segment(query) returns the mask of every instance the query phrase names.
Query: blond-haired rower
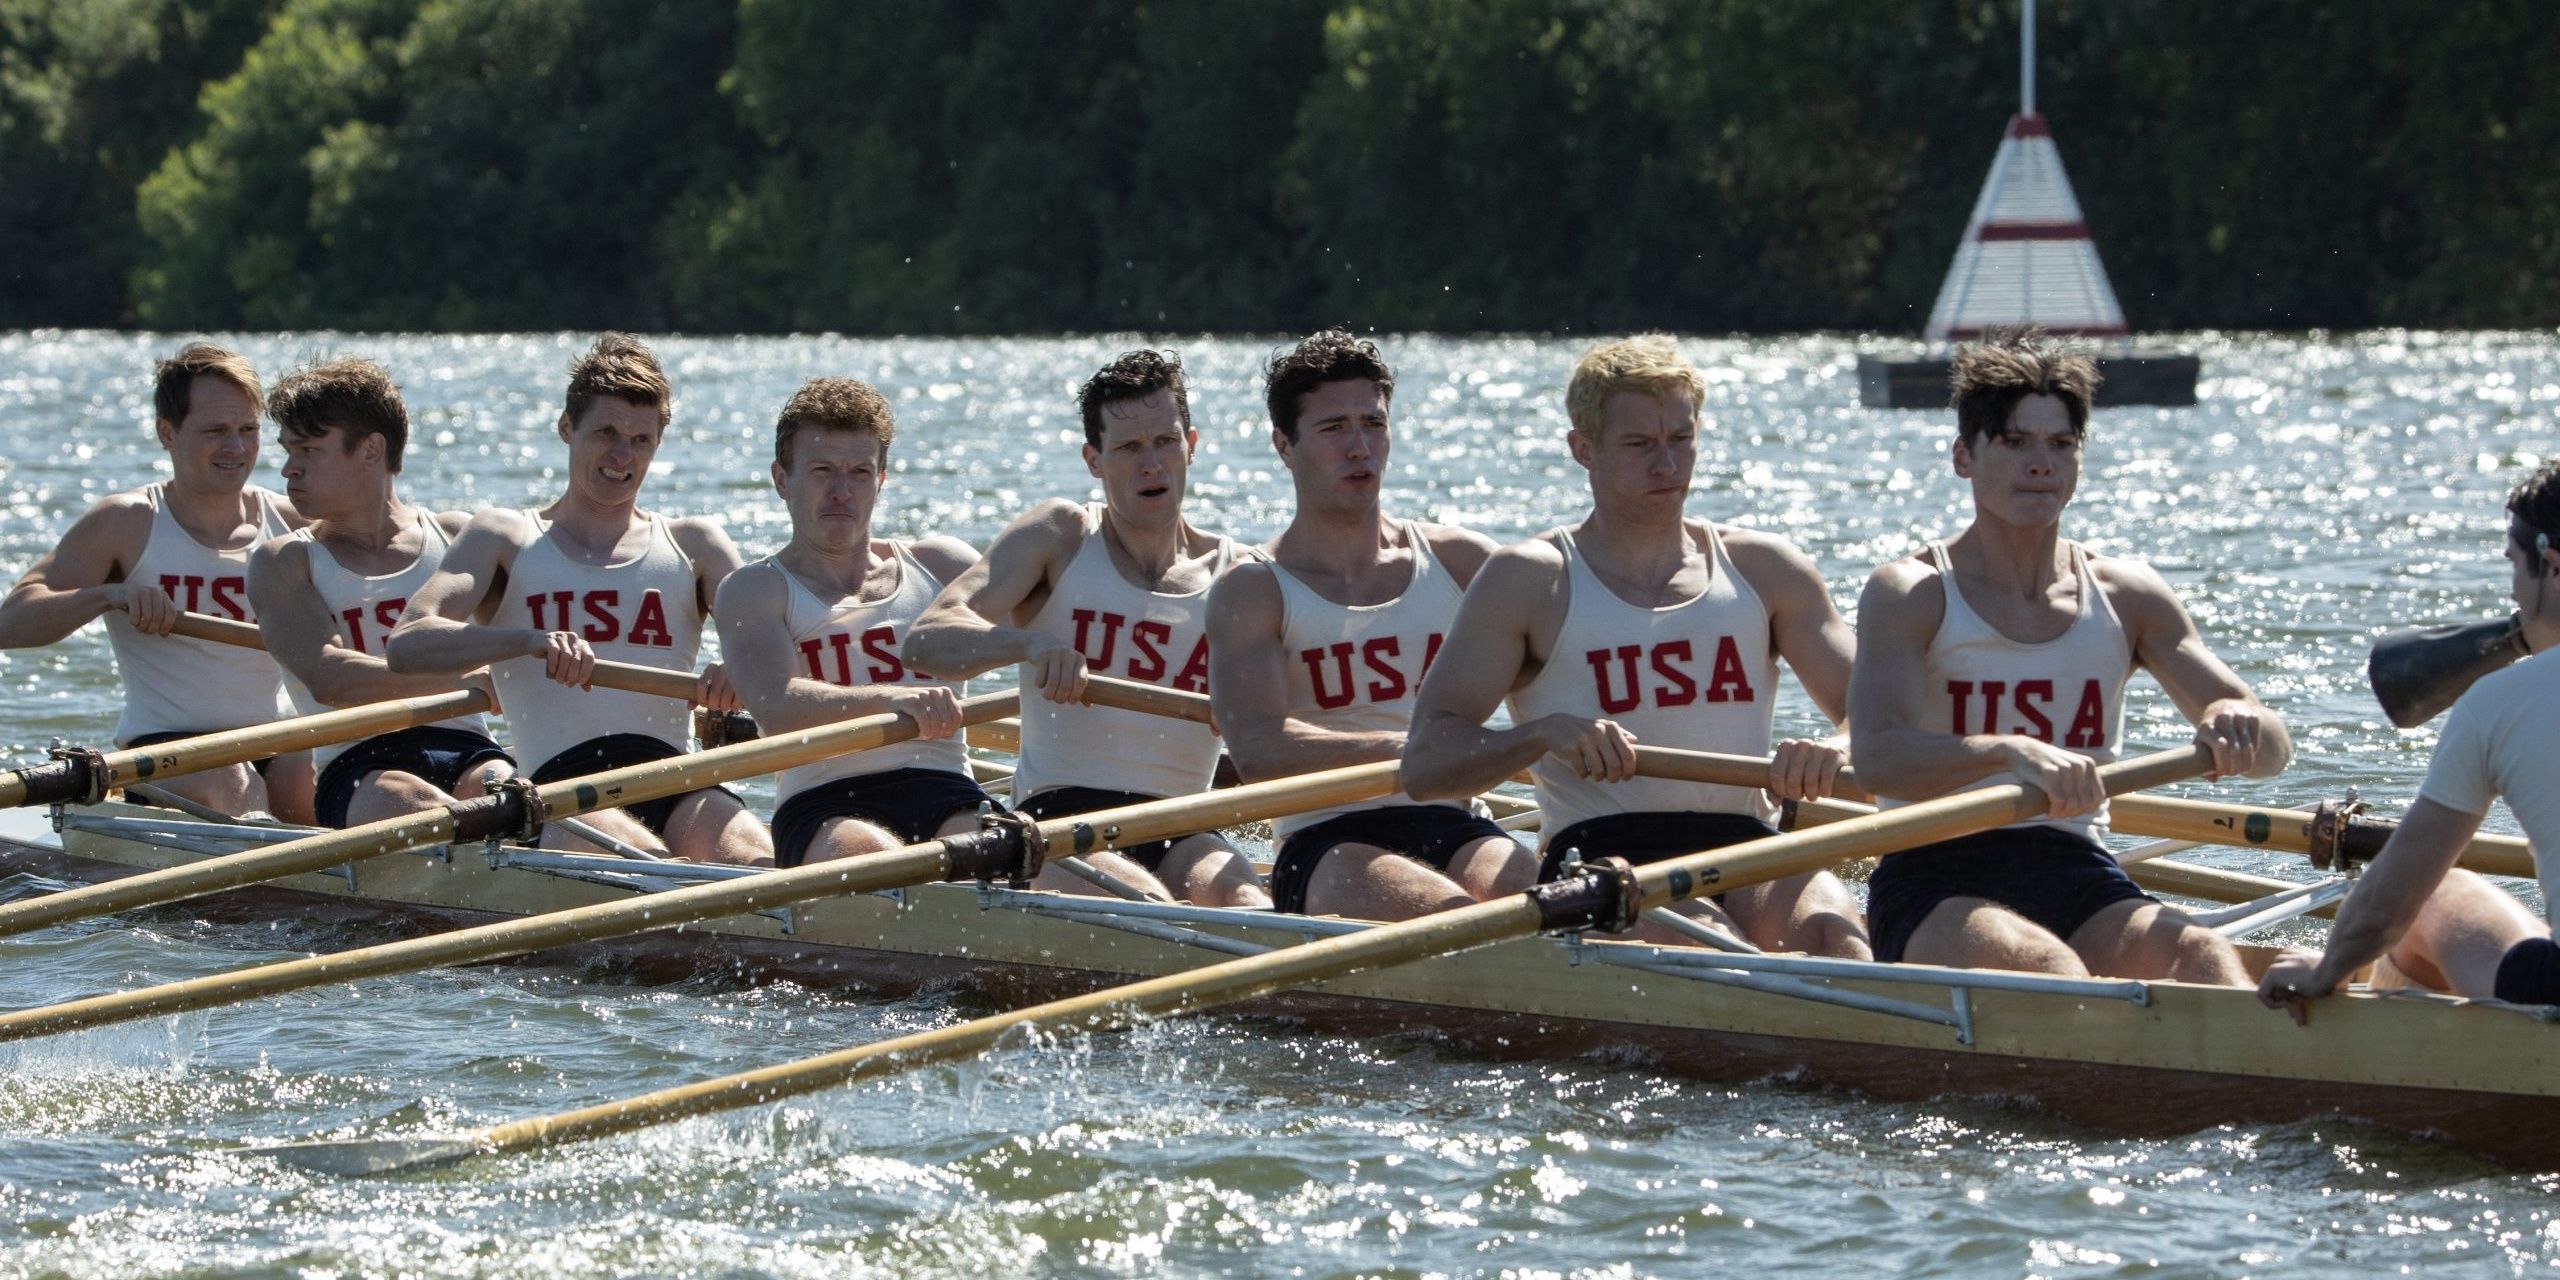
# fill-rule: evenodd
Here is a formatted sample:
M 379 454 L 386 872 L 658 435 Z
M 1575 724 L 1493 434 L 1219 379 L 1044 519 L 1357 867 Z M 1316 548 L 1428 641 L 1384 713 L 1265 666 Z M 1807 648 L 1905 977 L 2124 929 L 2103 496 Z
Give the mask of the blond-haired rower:
M 1705 381 L 1670 338 L 1651 335 L 1599 345 L 1582 357 L 1567 387 L 1568 449 L 1590 481 L 1592 510 L 1580 521 L 1498 551 L 1468 590 L 1446 647 L 1424 683 L 1404 757 L 1406 785 L 1418 797 L 1471 795 L 1527 767 L 1535 781 L 1545 829 L 1541 879 L 1567 874 L 1568 857 L 1622 857 L 1639 864 L 1773 835 L 1776 806 L 1763 790 L 1635 776 L 1635 743 L 1758 756 L 1770 750 L 1780 658 L 1793 668 L 1818 707 L 1837 722 L 1845 708 L 1853 639 L 1812 562 L 1786 538 L 1688 516 Z M 1827 871 L 1741 889 L 1682 907 L 1765 946 L 1865 959 L 1868 953 L 1855 896 Z M 1827 796 L 1846 756 L 1844 738 L 1778 742 L 1771 792 L 1783 799 Z M 1681 935 L 1648 921 L 1638 936 L 1675 943 Z M 1513 726 L 1494 729 L 1485 723 L 1507 697 Z
M 281 671 L 266 653 L 171 634 L 182 610 L 243 622 L 257 621 L 247 584 L 251 549 L 305 523 L 283 496 L 250 483 L 259 455 L 261 383 L 247 358 L 211 343 L 194 342 L 157 364 L 154 391 L 155 432 L 172 465 L 171 479 L 103 497 L 30 567 L 0 605 L 0 649 L 48 646 L 103 615 L 125 697 L 114 741 L 126 748 L 274 721 L 284 709 Z M 309 752 L 294 752 L 259 762 L 185 775 L 159 784 L 185 798 L 238 816 L 265 810 L 294 823 L 312 819 L 312 764 Z

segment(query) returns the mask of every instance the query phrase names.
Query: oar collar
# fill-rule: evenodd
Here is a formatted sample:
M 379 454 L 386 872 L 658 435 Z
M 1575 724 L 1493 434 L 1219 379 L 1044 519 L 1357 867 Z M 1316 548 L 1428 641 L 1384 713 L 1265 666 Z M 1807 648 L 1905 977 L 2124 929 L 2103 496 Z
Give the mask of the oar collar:
M 989 805 L 981 809 L 978 830 L 941 839 L 952 879 L 974 879 L 990 887 L 1000 876 L 1015 889 L 1027 888 L 1044 864 L 1048 841 L 1037 824 L 1028 817 Z
M 1547 933 L 1624 932 L 1634 928 L 1643 910 L 1642 892 L 1633 866 L 1622 857 L 1608 857 L 1579 863 L 1576 874 L 1533 887 L 1528 893 L 1540 911 L 1540 930 Z

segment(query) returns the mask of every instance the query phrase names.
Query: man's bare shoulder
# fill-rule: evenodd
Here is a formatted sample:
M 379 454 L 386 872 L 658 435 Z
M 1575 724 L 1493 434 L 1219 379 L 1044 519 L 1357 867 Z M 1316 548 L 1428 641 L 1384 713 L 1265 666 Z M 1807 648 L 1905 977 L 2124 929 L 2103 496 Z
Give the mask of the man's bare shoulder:
M 1416 522 L 1428 545 L 1445 559 L 1453 552 L 1471 553 L 1480 563 L 1501 548 L 1495 539 L 1481 532 L 1460 526 L 1428 522 Z
M 1267 613 L 1276 619 L 1281 605 L 1281 592 L 1272 561 L 1265 559 L 1242 559 L 1233 565 L 1217 579 L 1212 588 L 1209 603 L 1213 613 L 1230 617 L 1249 617 Z
M 463 528 L 463 534 L 477 534 L 485 538 L 497 538 L 520 547 L 530 545 L 539 535 L 539 528 L 524 510 L 505 507 L 489 507 L 470 514 Z
M 748 563 L 725 576 L 719 584 L 713 604 L 714 619 L 730 623 L 744 622 L 781 613 L 787 606 L 788 585 L 784 577 L 786 571 L 772 559 L 760 559 Z
M 1943 602 L 1943 585 L 1939 571 L 1925 551 L 1915 551 L 1883 563 L 1870 573 L 1866 590 L 1868 599 L 1888 603 L 1899 600 L 1921 600 Z
M 2091 573 L 2110 604 L 2133 620 L 2166 619 L 2184 610 L 2175 590 L 2158 570 L 2147 562 L 2134 557 L 2102 554 L 2083 547 Z
M 1088 533 L 1090 527 L 1085 507 L 1067 498 L 1050 498 L 1042 500 L 1009 523 L 998 535 L 990 547 L 991 554 L 1000 549 L 1009 555 L 1031 554 L 1053 559 L 1063 554 L 1071 555 Z
M 285 493 L 259 486 L 249 486 L 250 491 L 262 497 L 290 527 L 299 528 L 309 525 L 312 521 L 297 510 Z
M 704 553 L 723 548 L 735 548 L 723 521 L 713 516 L 696 515 L 668 517 L 668 531 L 681 549 L 697 558 Z
M 474 513 L 458 510 L 447 511 L 430 511 L 427 516 L 449 540 L 459 537 L 469 527 Z
M 292 533 L 265 540 L 254 547 L 250 554 L 249 564 L 253 573 L 272 574 L 279 570 L 308 579 L 308 539 Z
M 1482 571 L 1482 577 L 1515 586 L 1533 584 L 1552 585 L 1562 581 L 1566 563 L 1561 544 L 1561 530 L 1552 530 L 1497 548 L 1489 556 Z
M 952 534 L 931 534 L 907 544 L 910 555 L 943 582 L 947 583 L 981 559 L 977 549 Z
M 1757 580 L 1776 576 L 1799 577 L 1820 582 L 1820 573 L 1812 558 L 1793 540 L 1774 532 L 1718 523 L 1711 526 L 1739 571 Z M 1692 522 L 1703 526 L 1709 522 Z

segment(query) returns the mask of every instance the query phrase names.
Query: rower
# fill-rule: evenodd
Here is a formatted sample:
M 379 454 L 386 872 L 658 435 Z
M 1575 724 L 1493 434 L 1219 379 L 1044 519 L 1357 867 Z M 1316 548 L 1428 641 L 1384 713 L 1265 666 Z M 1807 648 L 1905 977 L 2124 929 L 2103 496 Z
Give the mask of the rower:
M 278 425 L 288 497 L 312 525 L 261 545 L 249 560 L 250 597 L 266 647 L 284 670 L 286 690 L 300 713 L 448 692 L 456 682 L 449 677 L 396 675 L 379 656 L 410 595 L 430 578 L 469 519 L 464 512 L 431 512 L 400 500 L 395 489 L 408 437 L 408 417 L 398 389 L 382 366 L 360 359 L 341 359 L 303 369 L 282 380 L 267 398 L 268 413 Z M 316 810 L 320 825 L 343 828 L 484 795 L 485 782 L 514 776 L 513 760 L 488 734 L 484 716 L 474 714 L 317 749 Z M 485 688 L 489 676 L 482 670 L 469 678 Z
M 2086 356 L 2057 349 L 2038 331 L 2001 331 L 1958 353 L 1951 374 L 1957 425 L 1952 467 L 1971 484 L 1975 519 L 1961 533 L 1875 570 L 1862 597 L 1850 698 L 1853 761 L 1861 784 L 1890 805 L 2013 780 L 2040 788 L 2051 802 L 2046 817 L 1885 857 L 1870 880 L 1869 923 L 1878 960 L 2246 985 L 2246 973 L 2229 941 L 2139 890 L 2098 840 L 2106 799 L 2096 768 L 2121 750 L 2124 687 L 2135 667 L 2150 671 L 2213 755 L 2213 775 L 2275 776 L 2292 753 L 2284 724 L 2204 643 L 2178 597 L 2158 572 L 2134 558 L 2099 555 L 2061 535 L 2062 519 L 2079 479 L 2096 368 Z
M 1687 517 L 1705 380 L 1668 337 L 1654 335 L 1600 345 L 1581 358 L 1566 389 L 1569 453 L 1588 474 L 1593 504 L 1584 520 L 1498 551 L 1467 591 L 1448 641 L 1421 690 L 1403 759 L 1408 792 L 1422 798 L 1472 796 L 1526 767 L 1534 778 L 1545 831 L 1540 880 L 1570 875 L 1570 859 L 1620 856 L 1637 865 L 1777 834 L 1773 801 L 1826 798 L 1847 758 L 1847 736 L 1776 743 L 1770 791 L 1635 776 L 1635 743 L 1756 756 L 1770 749 L 1779 658 L 1793 668 L 1818 707 L 1836 723 L 1845 712 L 1853 639 L 1812 562 L 1785 537 Z M 1767 948 L 1869 959 L 1857 898 L 1835 875 L 1823 871 L 1682 904 L 1681 909 Z M 1687 940 L 1659 923 L 1645 922 L 1636 936 L 1664 944 Z M 1507 695 L 1512 728 L 1485 725 Z
M 2453 704 L 2417 798 L 2337 912 L 2326 950 L 2315 959 L 2290 956 L 2270 967 L 2259 985 L 2260 999 L 2305 1020 L 2310 1003 L 2328 995 L 2364 966 L 2387 955 L 2394 968 L 2423 985 L 2465 996 L 2536 1005 L 2560 1005 L 2560 952 L 2550 924 L 2481 876 L 2454 867 L 2495 799 L 2503 798 L 2531 846 L 2548 913 L 2560 898 L 2560 791 L 2553 776 L 2560 751 L 2560 593 L 2560 462 L 2547 462 L 2511 491 L 2504 549 L 2528 658 L 2477 681 Z
M 1217 583 L 1209 601 L 1210 683 L 1214 710 L 1239 773 L 1250 782 L 1396 757 L 1403 750 L 1415 695 L 1455 618 L 1460 595 L 1495 548 L 1490 539 L 1468 530 L 1386 516 L 1380 496 L 1388 454 L 1393 374 L 1375 344 L 1334 329 L 1312 336 L 1273 360 L 1265 374 L 1273 444 L 1293 480 L 1296 513 L 1262 559 L 1239 562 Z M 1536 861 L 1516 839 L 1470 808 L 1399 795 L 1280 819 L 1272 891 L 1279 910 L 1395 921 L 1523 890 L 1535 882 Z
M 777 422 L 771 480 L 787 507 L 793 531 L 785 548 L 740 570 L 723 586 L 714 615 L 743 700 L 766 734 L 783 733 L 866 715 L 904 713 L 920 727 L 916 738 L 781 771 L 773 825 L 776 865 L 787 867 L 887 850 L 969 830 L 992 800 L 972 778 L 960 738 L 959 685 L 915 670 L 901 655 L 908 633 L 945 585 L 977 560 L 973 548 L 945 534 L 907 541 L 873 537 L 872 526 L 896 428 L 889 403 L 876 389 L 855 379 L 828 377 L 808 381 L 788 400 Z
M 543 509 L 487 509 L 474 516 L 432 577 L 416 590 L 385 651 L 393 672 L 458 677 L 486 665 L 494 676 L 517 760 L 533 763 L 532 780 L 547 783 L 679 756 L 690 729 L 684 704 L 647 694 L 590 687 L 599 658 L 692 672 L 714 592 L 741 557 L 713 519 L 668 517 L 639 507 L 640 492 L 671 418 L 673 396 L 650 349 L 628 334 L 607 333 L 573 363 L 557 434 L 568 449 L 564 493 Z M 595 814 L 588 821 L 623 844 L 693 860 L 752 865 L 770 858 L 770 836 L 732 793 L 716 786 Z M 720 663 L 701 672 L 691 701 L 719 711 L 740 705 Z
M 1141 349 L 1121 355 L 1078 389 L 1087 470 L 1102 483 L 1104 502 L 1090 506 L 1059 498 L 1036 505 L 999 535 L 985 557 L 951 584 L 917 626 L 905 649 L 911 663 L 952 678 L 975 676 L 1004 664 L 1019 664 L 1024 703 L 1014 809 L 1043 821 L 1208 790 L 1220 751 L 1217 732 L 1205 725 L 1083 702 L 1087 675 L 1098 674 L 1201 693 L 1207 691 L 1206 601 L 1213 582 L 1248 552 L 1233 540 L 1196 529 L 1182 516 L 1188 468 L 1197 447 L 1182 364 L 1171 354 Z M 1088 861 L 1140 888 L 1164 887 L 1201 906 L 1268 908 L 1272 900 L 1249 862 L 1219 834 L 1203 833 L 1087 856 Z M 1038 887 L 1091 891 L 1085 881 L 1048 867 Z
M 281 672 L 268 654 L 171 633 L 183 610 L 244 622 L 256 619 L 246 583 L 251 548 L 304 523 L 283 496 L 249 482 L 257 462 L 261 414 L 259 378 L 247 358 L 219 346 L 196 341 L 157 365 L 154 391 L 155 431 L 172 465 L 172 478 L 101 498 L 28 570 L 0 605 L 0 650 L 51 645 L 102 615 L 125 695 L 114 741 L 127 748 L 272 722 L 284 709 Z M 180 797 L 238 816 L 269 812 L 290 822 L 310 821 L 313 766 L 309 752 L 292 752 L 255 763 L 194 773 L 162 784 Z

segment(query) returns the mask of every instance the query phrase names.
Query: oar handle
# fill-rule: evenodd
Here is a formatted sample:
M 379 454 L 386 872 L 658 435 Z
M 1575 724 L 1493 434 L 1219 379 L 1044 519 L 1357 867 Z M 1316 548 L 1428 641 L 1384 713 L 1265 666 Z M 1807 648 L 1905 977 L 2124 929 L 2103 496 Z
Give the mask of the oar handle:
M 1213 723 L 1209 698 L 1203 694 L 1112 677 L 1088 676 L 1085 697 L 1091 703 L 1207 725 Z
M 1772 761 L 1766 757 L 1736 755 L 1684 749 L 1639 745 L 1635 749 L 1639 776 L 1741 787 L 1767 787 L 1771 781 Z M 1853 771 L 1843 767 L 1836 776 L 1832 794 L 1841 799 L 1864 801 L 1872 798 L 1858 783 Z
M 697 677 L 691 673 L 601 659 L 596 664 L 593 683 L 600 687 L 689 701 L 696 691 Z M 259 628 L 253 624 L 190 612 L 181 614 L 172 633 L 210 642 L 263 651 L 265 647 Z

